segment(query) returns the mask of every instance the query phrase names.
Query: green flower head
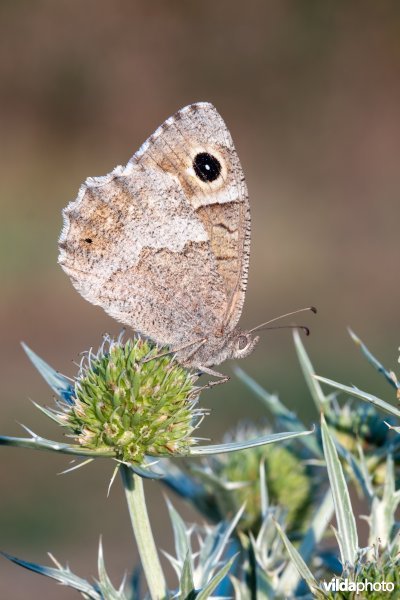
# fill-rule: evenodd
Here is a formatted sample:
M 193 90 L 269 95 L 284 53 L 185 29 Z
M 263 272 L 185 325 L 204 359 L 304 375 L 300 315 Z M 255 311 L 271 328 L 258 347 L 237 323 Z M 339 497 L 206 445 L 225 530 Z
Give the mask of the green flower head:
M 121 337 L 116 341 L 107 336 L 96 355 L 89 351 L 84 354 L 75 383 L 73 403 L 63 404 L 63 413 L 58 415 L 82 447 L 98 451 L 113 450 L 117 459 L 130 463 L 141 463 L 146 455 L 160 456 L 185 455 L 196 440 L 191 435 L 203 413 L 195 408 L 199 388 L 195 386 L 196 376 L 180 365 L 171 354 L 164 354 L 161 348 L 140 337 L 123 342 Z
M 301 528 L 311 506 L 314 489 L 314 483 L 309 469 L 295 446 L 289 442 L 285 444 L 272 444 L 215 456 L 203 464 L 203 471 L 196 467 L 195 474 L 202 479 L 208 491 L 209 499 L 216 507 L 221 518 L 225 513 L 234 514 L 245 504 L 239 527 L 242 531 L 257 534 L 262 522 L 260 478 L 260 463 L 265 471 L 269 502 L 272 505 L 283 507 L 287 513 L 286 520 L 287 527 L 292 530 Z M 239 441 L 271 432 L 269 428 L 258 428 L 249 424 L 242 424 L 235 430 L 225 436 L 224 441 Z

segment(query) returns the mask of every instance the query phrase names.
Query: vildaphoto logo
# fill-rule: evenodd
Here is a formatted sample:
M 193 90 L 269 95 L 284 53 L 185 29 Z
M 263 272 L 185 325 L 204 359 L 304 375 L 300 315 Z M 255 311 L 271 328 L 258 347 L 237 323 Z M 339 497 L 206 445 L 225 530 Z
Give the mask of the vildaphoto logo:
M 324 587 L 327 592 L 354 591 L 357 593 L 366 592 L 392 592 L 395 586 L 393 582 L 373 582 L 366 579 L 362 581 L 352 581 L 346 578 L 345 579 L 333 578 L 332 580 L 323 582 Z

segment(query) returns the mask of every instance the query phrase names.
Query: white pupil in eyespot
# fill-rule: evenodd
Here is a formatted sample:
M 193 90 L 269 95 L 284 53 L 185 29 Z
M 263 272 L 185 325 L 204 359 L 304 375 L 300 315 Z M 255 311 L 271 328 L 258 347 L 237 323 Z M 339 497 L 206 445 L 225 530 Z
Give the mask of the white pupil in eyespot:
M 221 164 L 217 158 L 211 154 L 207 152 L 200 152 L 194 157 L 193 164 L 193 168 L 196 175 L 202 182 L 207 182 L 209 183 L 214 181 L 220 177 L 222 166 L 221 168 Z

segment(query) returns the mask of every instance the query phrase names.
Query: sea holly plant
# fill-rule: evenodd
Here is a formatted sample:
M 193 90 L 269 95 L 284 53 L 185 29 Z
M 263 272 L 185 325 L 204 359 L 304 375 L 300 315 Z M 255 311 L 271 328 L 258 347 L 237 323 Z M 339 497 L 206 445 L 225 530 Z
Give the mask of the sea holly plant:
M 71 444 L 48 441 L 30 432 L 30 438 L 0 438 L 1 444 L 63 452 L 83 459 L 81 465 L 101 457 L 113 460 L 121 476 L 148 591 L 144 597 L 137 576 L 129 578 L 115 589 L 106 571 L 101 543 L 99 548 L 98 579 L 90 583 L 56 562 L 54 567 L 40 566 L 5 554 L 13 562 L 72 587 L 87 598 L 134 600 L 141 598 L 233 598 L 238 600 L 315 598 L 374 599 L 400 598 L 400 556 L 399 523 L 395 520 L 400 505 L 398 408 L 391 402 L 317 376 L 299 335 L 295 332 L 295 346 L 306 383 L 306 392 L 321 414 L 321 424 L 311 436 L 302 422 L 275 394 L 270 394 L 239 368 L 235 373 L 242 384 L 260 399 L 269 415 L 269 425 L 245 423 L 226 435 L 222 443 L 202 447 L 194 434 L 200 422 L 207 416 L 197 403 L 200 392 L 197 375 L 186 372 L 172 356 L 142 340 L 106 339 L 98 352 L 84 355 L 76 380 L 71 380 L 56 372 L 26 347 L 28 355 L 58 396 L 55 409 L 38 407 L 58 423 L 72 440 Z M 192 504 L 208 523 L 186 524 L 169 501 L 168 506 L 175 543 L 175 556 L 167 555 L 177 576 L 177 586 L 169 590 L 162 570 L 146 508 L 142 478 L 151 476 Z M 397 378 L 380 364 L 356 336 L 351 334 L 367 359 L 398 393 Z M 367 505 L 366 515 L 358 515 L 349 490 L 352 485 Z M 368 539 L 362 540 L 358 521 L 363 517 L 368 521 Z M 338 547 L 332 547 L 332 515 L 337 516 L 334 531 Z M 357 398 L 341 403 L 338 390 Z M 327 395 L 325 385 L 337 388 Z M 384 422 L 380 411 L 387 413 Z
M 168 589 L 160 562 L 147 511 L 142 481 L 144 477 L 158 478 L 162 475 L 154 469 L 154 463 L 167 457 L 175 461 L 240 451 L 294 438 L 310 435 L 312 431 L 289 431 L 281 433 L 268 432 L 253 438 L 237 440 L 215 445 L 199 445 L 194 433 L 207 413 L 198 404 L 201 387 L 197 386 L 198 375 L 181 366 L 169 351 L 139 337 L 125 341 L 121 335 L 116 341 L 106 336 L 97 353 L 90 351 L 84 354 L 76 378 L 72 380 L 56 371 L 25 345 L 26 353 L 57 396 L 55 408 L 47 408 L 35 403 L 38 409 L 62 427 L 71 442 L 61 442 L 45 439 L 25 427 L 30 436 L 20 438 L 0 436 L 0 444 L 69 454 L 83 460 L 68 471 L 100 458 L 113 459 L 115 466 L 113 477 L 119 472 L 122 478 L 130 517 L 150 598 L 160 599 L 178 596 L 184 598 L 208 598 L 227 575 L 234 558 L 223 559 L 232 532 L 241 516 L 241 511 L 227 515 L 203 536 L 197 531 L 201 545 L 199 559 L 194 563 L 195 553 L 186 534 L 185 556 L 182 558 L 183 528 L 175 512 L 170 510 L 177 544 L 177 557 L 173 559 L 179 581 L 179 591 Z M 99 579 L 94 585 L 82 579 L 57 563 L 55 568 L 33 564 L 5 554 L 11 560 L 27 568 L 53 578 L 81 592 L 83 596 L 91 598 L 140 598 L 140 593 L 136 586 L 129 589 L 124 584 L 117 590 L 111 584 L 104 565 L 102 546 L 99 551 Z
M 375 600 L 382 598 L 398 598 L 400 593 L 400 555 L 399 534 L 395 519 L 395 512 L 400 503 L 400 490 L 395 491 L 393 461 L 392 456 L 388 455 L 386 467 L 386 476 L 383 492 L 373 490 L 370 513 L 366 518 L 369 525 L 368 546 L 360 547 L 356 520 L 344 472 L 336 447 L 335 440 L 322 415 L 321 431 L 326 464 L 334 503 L 337 526 L 335 533 L 339 547 L 340 565 L 340 573 L 330 573 L 326 568 L 314 575 L 299 551 L 294 546 L 277 522 L 276 526 L 292 563 L 300 576 L 307 584 L 312 597 L 322 599 L 349 598 L 347 599 L 368 598 Z
M 217 521 L 243 501 L 245 508 L 233 531 L 233 548 L 239 557 L 232 565 L 231 574 L 234 590 L 221 585 L 218 590 L 241 600 L 256 598 L 400 598 L 399 525 L 396 521 L 396 511 L 400 501 L 395 459 L 398 448 L 395 428 L 388 428 L 377 410 L 360 402 L 340 403 L 337 394 L 325 394 L 299 336 L 295 333 L 295 345 L 310 394 L 323 417 L 317 435 L 287 441 L 284 445 L 256 448 L 243 453 L 207 458 L 199 466 L 179 462 L 179 468 L 170 461 L 161 461 L 166 474 L 161 481 L 190 502 L 210 520 Z M 259 397 L 273 418 L 275 427 L 284 424 L 287 430 L 301 430 L 302 424 L 294 413 L 287 409 L 276 394 L 271 394 L 238 368 L 236 372 L 243 383 Z M 357 515 L 350 499 L 349 486 L 355 484 L 367 503 L 368 509 L 365 518 L 369 524 L 369 535 L 364 545 L 360 544 L 359 521 L 364 515 Z M 336 512 L 338 548 L 326 549 L 324 540 L 331 535 L 330 520 Z M 292 492 L 295 481 L 308 498 L 308 509 L 297 513 L 299 496 Z M 230 434 L 230 438 L 241 437 L 253 426 L 247 425 Z M 275 477 L 282 475 L 282 493 L 277 493 Z M 295 458 L 285 462 L 285 455 L 291 451 Z M 289 514 L 296 514 L 294 526 Z M 286 470 L 285 464 L 291 464 L 292 472 Z M 276 456 L 278 467 L 274 466 Z
M 321 409 L 321 438 L 338 528 L 334 530 L 338 542 L 340 563 L 335 570 L 329 569 L 329 562 L 320 563 L 313 574 L 301 550 L 296 548 L 278 523 L 277 528 L 290 558 L 290 567 L 295 570 L 309 588 L 309 596 L 322 599 L 346 598 L 350 599 L 367 598 L 374 600 L 400 597 L 400 524 L 396 520 L 396 512 L 400 504 L 400 489 L 396 479 L 395 458 L 399 451 L 398 439 L 390 434 L 398 428 L 386 423 L 387 436 L 369 450 L 368 457 L 363 450 L 363 440 L 371 445 L 374 430 L 371 425 L 377 426 L 378 417 L 375 406 L 394 416 L 398 416 L 398 409 L 391 404 L 356 388 L 343 385 L 328 379 L 316 376 L 301 341 L 297 337 L 296 344 L 307 380 Z M 374 405 L 373 410 L 368 412 L 367 427 L 359 427 L 361 418 L 365 414 L 362 403 L 359 407 L 345 405 L 348 427 L 350 416 L 353 420 L 355 443 L 348 449 L 342 446 L 343 439 L 340 428 L 342 410 L 335 397 L 325 396 L 319 383 L 320 381 Z M 369 514 L 364 516 L 369 526 L 368 540 L 365 547 L 360 546 L 357 521 L 350 497 L 346 474 L 358 483 L 369 508 Z M 392 387 L 399 389 L 396 376 L 381 364 L 352 331 L 351 336 L 368 360 L 385 378 Z M 382 462 L 384 456 L 383 478 L 376 478 L 374 472 Z M 324 413 L 332 419 L 329 427 Z

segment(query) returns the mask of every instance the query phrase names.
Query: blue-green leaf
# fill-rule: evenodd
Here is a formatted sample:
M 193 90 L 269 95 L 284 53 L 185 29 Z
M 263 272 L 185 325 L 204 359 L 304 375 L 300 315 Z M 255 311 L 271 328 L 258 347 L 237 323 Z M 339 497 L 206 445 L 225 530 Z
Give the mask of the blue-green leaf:
M 103 600 L 103 596 L 98 588 L 85 580 L 75 575 L 67 568 L 63 568 L 60 566 L 57 568 L 49 567 L 26 561 L 0 551 L 0 554 L 11 561 L 27 569 L 58 581 L 62 584 L 68 586 L 77 590 L 91 600 Z
M 363 400 L 367 401 L 386 412 L 400 418 L 400 410 L 394 406 L 388 403 L 373 395 L 363 391 L 354 386 L 350 387 L 339 383 L 329 379 L 316 375 L 315 378 L 324 383 L 339 390 L 347 393 L 353 396 Z
M 171 502 L 167 498 L 167 505 L 171 522 L 173 527 L 175 548 L 176 558 L 182 566 L 188 559 L 188 555 L 190 561 L 190 548 L 187 529 L 185 524 L 178 512 L 175 509 Z
M 371 545 L 376 543 L 378 539 L 383 548 L 387 548 L 389 543 L 391 534 L 396 521 L 395 516 L 397 508 L 400 502 L 400 489 L 396 490 L 395 483 L 394 463 L 392 454 L 388 454 L 386 465 L 386 471 L 384 488 L 382 498 L 375 496 L 372 503 L 370 522 L 370 537 L 369 542 Z
M 321 430 L 324 453 L 335 507 L 336 518 L 338 527 L 338 539 L 343 567 L 348 564 L 354 566 L 358 551 L 358 539 L 355 518 L 351 503 L 350 497 L 342 468 L 334 442 L 327 425 L 323 414 L 321 417 Z
M 242 515 L 244 510 L 244 505 L 231 521 L 222 522 L 215 528 L 215 532 L 213 536 L 215 541 L 214 546 L 206 557 L 203 552 L 201 555 L 203 561 L 202 568 L 203 572 L 202 585 L 206 583 L 208 579 L 208 573 L 215 569 L 219 562 L 234 530 Z
M 317 581 L 299 553 L 290 541 L 282 529 L 278 522 L 275 522 L 276 527 L 291 560 L 295 566 L 298 571 L 300 575 L 306 582 L 310 588 L 312 590 L 318 586 Z M 286 590 L 282 589 L 282 593 L 286 594 Z
M 319 412 L 323 411 L 328 401 L 323 392 L 321 387 L 315 377 L 315 371 L 305 348 L 299 332 L 296 329 L 293 333 L 296 351 L 305 380 L 318 411 Z
M 235 559 L 234 555 L 213 577 L 201 590 L 196 596 L 196 600 L 208 600 L 218 585 L 228 573 Z
M 240 441 L 228 443 L 195 447 L 190 448 L 189 454 L 192 456 L 202 456 L 236 451 L 282 441 L 293 438 L 310 435 L 314 433 L 314 429 L 309 431 L 293 432 L 285 432 L 265 435 L 246 441 Z
M 124 581 L 123 581 L 119 590 L 115 589 L 110 579 L 106 570 L 105 565 L 102 545 L 101 538 L 99 544 L 98 559 L 99 587 L 101 591 L 104 598 L 108 600 L 127 600 L 127 596 L 123 593 Z
M 198 596 L 195 593 L 193 577 L 192 568 L 192 562 L 190 554 L 190 550 L 189 549 L 184 560 L 179 585 L 179 600 L 189 600 Z
M 56 371 L 34 352 L 23 342 L 21 344 L 28 357 L 39 372 L 54 392 L 69 404 L 74 404 L 74 385 L 72 381 L 60 373 Z
M 321 540 L 328 526 L 334 511 L 334 507 L 332 495 L 329 489 L 324 496 L 318 508 L 315 509 L 313 518 L 310 526 L 303 538 L 298 551 L 304 562 L 309 562 L 312 556 L 316 546 Z M 294 592 L 297 586 L 300 573 L 294 562 L 290 562 L 282 573 L 280 580 L 280 587 L 282 590 Z
M 156 480 L 162 479 L 164 477 L 163 473 L 157 472 L 152 469 L 152 463 L 145 462 L 140 466 L 132 464 L 127 465 L 131 470 L 141 477 L 145 479 L 149 479 Z
M 400 389 L 400 385 L 393 376 L 393 374 L 384 367 L 372 354 L 366 346 L 350 328 L 348 330 L 351 337 L 354 342 L 358 345 L 365 356 L 372 366 L 380 373 L 384 376 L 388 383 L 397 389 Z
M 22 447 L 26 448 L 56 452 L 81 456 L 104 457 L 115 457 L 115 452 L 111 450 L 109 451 L 105 450 L 99 451 L 82 448 L 81 446 L 77 445 L 66 444 L 43 438 L 31 432 L 32 436 L 31 438 L 20 438 L 5 436 L 0 436 L 0 445 L 9 446 Z

